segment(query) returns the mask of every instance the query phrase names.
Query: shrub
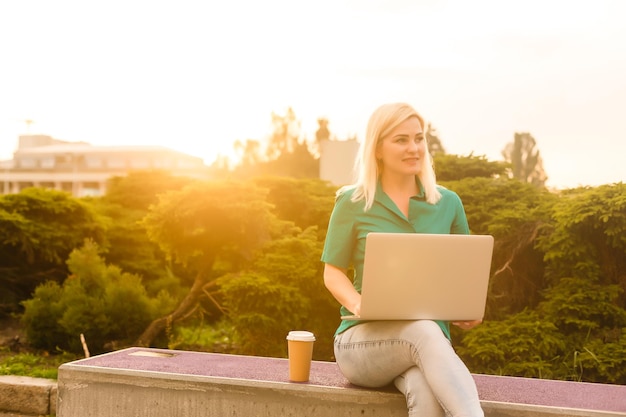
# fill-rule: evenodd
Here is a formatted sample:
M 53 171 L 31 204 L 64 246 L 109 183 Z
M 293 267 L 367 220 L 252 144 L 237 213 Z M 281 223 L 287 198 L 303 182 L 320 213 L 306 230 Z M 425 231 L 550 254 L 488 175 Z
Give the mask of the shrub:
M 163 293 L 154 298 L 149 298 L 139 276 L 123 272 L 115 266 L 106 265 L 98 253 L 98 246 L 88 240 L 83 247 L 72 252 L 67 262 L 71 273 L 62 286 L 51 282 L 40 285 L 35 291 L 33 298 L 24 302 L 25 311 L 22 317 L 28 339 L 33 347 L 50 350 L 58 348 L 75 352 L 83 351 L 79 335 L 84 334 L 91 353 L 101 353 L 113 346 L 128 344 L 138 337 L 141 332 L 162 310 L 173 306 L 173 300 Z
M 565 348 L 565 341 L 554 324 L 541 319 L 535 311 L 524 311 L 501 321 L 486 322 L 465 334 L 462 340 L 462 345 L 458 346 L 457 350 L 464 359 L 471 371 L 477 373 L 526 377 L 551 378 L 555 376 L 554 364 L 561 361 L 560 356 Z

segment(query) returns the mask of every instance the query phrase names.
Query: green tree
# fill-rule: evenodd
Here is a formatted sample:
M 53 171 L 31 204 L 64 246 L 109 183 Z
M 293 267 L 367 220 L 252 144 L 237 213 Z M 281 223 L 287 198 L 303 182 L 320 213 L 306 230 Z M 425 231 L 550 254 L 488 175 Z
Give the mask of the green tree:
M 462 343 L 456 344 L 456 350 L 472 372 L 488 374 L 540 378 L 557 378 L 559 373 L 555 371 L 555 364 L 559 365 L 561 361 L 559 356 L 565 348 L 565 342 L 555 324 L 542 319 L 538 313 L 532 310 L 528 309 L 499 321 L 487 321 L 472 330 L 462 334 Z
M 181 296 L 181 278 L 184 283 L 191 283 L 194 277 L 186 275 L 184 270 L 169 262 L 156 243 L 149 239 L 145 225 L 141 223 L 141 219 L 146 216 L 151 206 L 158 203 L 160 195 L 168 191 L 179 190 L 196 180 L 191 178 L 172 175 L 165 171 L 137 171 L 123 177 L 114 177 L 108 182 L 107 192 L 102 198 L 93 200 L 93 207 L 107 220 L 106 227 L 107 244 L 102 246 L 102 255 L 108 263 L 116 265 L 125 270 L 141 277 L 150 294 L 155 295 L 162 289 L 167 289 L 172 295 Z
M 182 297 L 183 285 L 192 279 L 181 270 L 171 263 L 155 242 L 151 241 L 148 237 L 146 229 L 141 220 L 148 212 L 148 210 L 132 209 L 109 203 L 105 198 L 91 200 L 91 204 L 103 220 L 103 225 L 105 229 L 106 241 L 100 248 L 100 254 L 107 263 L 118 266 L 125 271 L 139 276 L 150 295 L 156 295 L 159 291 L 164 289 L 176 297 Z
M 319 178 L 319 160 L 313 154 L 306 139 L 301 137 L 300 124 L 292 108 L 289 108 L 284 116 L 272 112 L 272 131 L 269 137 L 265 154 L 263 156 L 260 141 L 248 140 L 244 143 L 238 142 L 234 145 L 241 156 L 239 165 L 234 170 L 233 174 L 235 178 L 247 179 L 259 176 L 281 176 L 297 178 Z
M 585 187 L 568 190 L 561 193 L 557 203 L 552 206 L 553 226 L 544 234 L 539 242 L 539 246 L 546 254 L 546 262 L 548 263 L 547 276 L 553 284 L 563 277 L 577 277 L 598 279 L 601 284 L 617 284 L 626 292 L 626 184 L 618 183 L 590 188 Z M 626 299 L 623 295 L 618 301 L 626 306 Z
M 626 383 L 626 372 L 623 366 L 626 353 L 626 257 L 626 185 L 621 183 L 589 188 L 578 188 L 562 192 L 558 201 L 552 208 L 552 227 L 544 230 L 538 241 L 538 247 L 545 252 L 546 276 L 549 285 L 545 292 L 545 301 L 540 306 L 540 310 L 548 320 L 555 322 L 563 332 L 567 341 L 567 348 L 564 354 L 564 372 L 570 377 L 595 382 Z
M 233 181 L 204 181 L 192 183 L 179 191 L 171 191 L 161 196 L 160 200 L 143 220 L 148 232 L 148 236 L 164 251 L 171 260 L 182 265 L 194 274 L 194 280 L 188 293 L 175 310 L 153 321 L 136 341 L 138 345 L 149 345 L 168 325 L 187 318 L 198 308 L 200 299 L 205 296 L 211 297 L 210 291 L 214 286 L 214 279 L 228 271 L 235 270 L 264 242 L 270 238 L 271 226 L 274 217 L 270 211 L 271 207 L 265 200 L 266 191 L 249 183 Z
M 543 187 L 548 177 L 543 166 L 543 161 L 537 148 L 536 141 L 530 133 L 515 133 L 513 142 L 507 144 L 502 154 L 506 161 L 510 163 L 512 171 L 511 173 L 512 177 L 532 184 L 536 186 Z
M 544 223 L 531 240 L 535 251 L 543 255 L 543 272 L 536 268 L 536 289 L 528 289 L 541 297 L 537 304 L 498 320 L 490 321 L 462 335 L 458 350 L 473 371 L 478 372 L 596 382 L 626 383 L 626 312 L 624 300 L 624 277 L 626 273 L 626 196 L 624 185 L 620 183 L 592 188 L 578 188 L 556 194 L 541 192 L 542 201 L 534 211 L 533 217 L 541 218 Z M 519 273 L 538 260 L 528 259 L 525 264 L 512 262 L 508 265 L 513 277 L 525 278 Z M 497 213 L 489 225 L 499 230 L 500 217 Z M 531 209 L 513 205 L 516 211 L 532 212 Z M 520 192 L 506 194 L 526 201 Z
M 429 150 L 432 156 L 434 157 L 438 155 L 445 155 L 446 153 L 445 149 L 438 135 L 436 128 L 433 127 L 431 123 L 428 123 L 425 135 L 427 140 Z
M 237 140 L 234 145 L 234 150 L 238 156 L 239 162 L 235 169 L 236 175 L 242 178 L 248 178 L 257 174 L 256 170 L 265 160 L 263 153 L 262 155 L 261 143 L 256 140 L 249 139 L 244 142 Z
M 3 313 L 14 312 L 19 309 L 19 302 L 28 298 L 37 285 L 48 280 L 61 281 L 68 275 L 65 261 L 73 249 L 81 246 L 85 238 L 91 238 L 98 242 L 104 241 L 104 229 L 102 220 L 88 204 L 64 192 L 40 188 L 28 188 L 19 193 L 0 196 L 0 284 L 3 289 L 0 299 Z
M 328 126 L 329 122 L 327 118 L 317 118 L 318 126 L 318 128 L 315 135 L 316 135 L 316 140 L 319 144 L 322 140 L 330 140 L 331 136 L 330 129 L 329 131 Z
M 116 266 L 106 265 L 100 256 L 98 246 L 88 239 L 82 248 L 72 251 L 67 261 L 70 276 L 61 284 L 49 281 L 37 287 L 32 299 L 24 301 L 25 310 L 22 319 L 30 343 L 35 347 L 52 351 L 59 348 L 78 353 L 83 350 L 79 335 L 84 334 L 91 353 L 100 353 L 115 348 L 128 345 L 157 314 L 162 309 L 170 308 L 173 300 L 164 292 L 153 298 L 148 296 L 138 276 L 123 272 Z
M 273 129 L 269 138 L 266 153 L 268 160 L 274 160 L 284 154 L 293 153 L 297 145 L 300 141 L 301 130 L 300 126 L 300 122 L 297 118 L 293 109 L 289 107 L 284 115 L 273 112 L 271 118 Z
M 316 159 L 309 150 L 309 144 L 304 140 L 294 145 L 292 152 L 280 154 L 276 159 L 268 161 L 260 167 L 259 174 L 264 175 L 268 175 L 281 176 L 295 178 L 319 178 L 319 159 Z
M 473 372 L 489 374 L 597 382 L 626 383 L 626 311 L 615 302 L 621 290 L 616 285 L 606 286 L 582 278 L 563 278 L 558 285 L 544 292 L 545 298 L 536 310 L 525 310 L 499 321 L 488 321 L 461 336 L 462 342 L 457 345 L 457 350 Z
M 322 242 L 318 240 L 316 228 L 312 227 L 303 232 L 296 228 L 289 234 L 268 242 L 249 266 L 242 271 L 224 276 L 219 281 L 220 291 L 223 296 L 228 318 L 234 324 L 239 353 L 269 356 L 286 356 L 286 346 L 285 337 L 290 329 L 307 329 L 314 332 L 317 337 L 315 353 L 316 357 L 325 360 L 330 360 L 333 351 L 332 336 L 338 324 L 338 305 L 324 286 L 321 278 L 322 272 L 322 264 L 319 260 L 321 256 Z
M 497 161 L 488 161 L 485 156 L 475 156 L 471 154 L 466 156 L 461 156 L 452 154 L 438 153 L 434 155 L 434 164 L 438 182 L 455 181 L 468 178 L 480 177 L 485 178 L 496 178 L 502 176 L 506 173 L 507 164 Z
M 495 240 L 487 309 L 487 318 L 492 319 L 501 318 L 537 305 L 541 299 L 540 292 L 546 285 L 544 274 L 544 252 L 536 248 L 537 239 L 542 230 L 550 224 L 550 208 L 557 197 L 547 191 L 513 179 L 503 178 L 476 178 L 445 182 L 446 186 L 457 192 L 463 201 L 469 224 L 472 233 L 493 235 Z
M 298 179 L 286 177 L 258 177 L 251 181 L 257 185 L 268 190 L 267 201 L 273 205 L 273 210 L 277 217 L 284 220 L 290 221 L 303 230 L 311 226 L 316 226 L 320 240 L 324 239 L 327 226 L 334 204 L 336 187 L 325 181 L 317 179 Z
M 127 209 L 138 210 L 144 212 L 148 210 L 151 205 L 158 203 L 159 195 L 165 192 L 173 190 L 179 190 L 191 182 L 196 180 L 190 177 L 172 175 L 169 171 L 160 170 L 153 170 L 149 171 L 134 171 L 124 176 L 117 176 L 110 178 L 107 182 L 107 191 L 103 198 L 107 203 L 116 204 Z
M 322 117 L 317 119 L 318 124 L 318 128 L 315 133 L 315 141 L 314 154 L 319 158 L 320 144 L 323 141 L 331 139 L 331 133 L 328 127 L 330 121 L 326 118 Z

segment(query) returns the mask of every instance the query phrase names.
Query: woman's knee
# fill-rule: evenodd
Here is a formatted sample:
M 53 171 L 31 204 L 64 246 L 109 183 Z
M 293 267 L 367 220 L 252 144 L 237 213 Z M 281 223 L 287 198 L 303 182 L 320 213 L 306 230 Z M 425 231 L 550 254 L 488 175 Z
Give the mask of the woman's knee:
M 422 371 L 416 366 L 410 368 L 393 381 L 398 390 L 404 394 L 406 399 L 409 415 L 430 416 L 437 417 L 445 415 L 444 411 L 439 402 L 425 378 Z
M 420 331 L 439 335 L 439 334 L 443 335 L 441 328 L 437 322 L 430 320 L 417 320 L 412 322 L 413 326 L 421 330 Z
M 432 342 L 445 344 L 449 344 L 449 341 L 437 323 L 430 320 L 419 320 L 410 322 L 405 328 L 403 332 L 404 337 L 415 342 Z

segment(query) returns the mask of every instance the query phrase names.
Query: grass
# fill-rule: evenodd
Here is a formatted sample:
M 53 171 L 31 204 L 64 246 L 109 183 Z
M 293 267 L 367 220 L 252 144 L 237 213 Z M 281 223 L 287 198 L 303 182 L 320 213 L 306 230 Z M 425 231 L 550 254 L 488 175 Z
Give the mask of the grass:
M 0 349 L 0 375 L 8 375 L 25 376 L 39 378 L 57 379 L 59 366 L 64 363 L 78 359 L 80 358 L 76 355 L 63 352 L 58 354 L 51 355 L 45 352 L 39 353 L 16 353 L 12 352 L 7 348 L 4 347 Z
M 61 364 L 84 358 L 82 355 L 61 351 L 51 353 L 47 351 L 34 348 L 27 343 L 19 343 L 18 352 L 12 351 L 8 345 L 0 345 L 0 375 L 27 376 L 37 378 L 58 379 L 58 368 Z M 226 322 L 221 322 L 210 326 L 200 322 L 185 327 L 177 325 L 175 329 L 167 329 L 168 348 L 228 353 L 235 349 L 230 335 L 233 331 L 232 326 Z M 16 335 L 23 336 L 20 332 L 14 330 L 19 327 L 19 323 L 14 320 L 3 323 L 0 320 L 0 333 L 5 329 L 13 330 L 1 335 L 5 339 Z

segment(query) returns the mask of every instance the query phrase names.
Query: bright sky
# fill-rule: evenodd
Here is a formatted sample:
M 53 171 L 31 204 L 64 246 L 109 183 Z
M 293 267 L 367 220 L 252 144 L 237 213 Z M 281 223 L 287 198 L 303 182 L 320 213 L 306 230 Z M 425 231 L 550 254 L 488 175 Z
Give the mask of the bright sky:
M 230 154 L 234 140 L 265 139 L 271 131 L 271 112 L 284 113 L 290 105 L 301 122 L 304 136 L 313 139 L 319 116 L 328 117 L 330 131 L 340 139 L 353 134 L 362 139 L 368 117 L 377 106 L 388 101 L 409 101 L 435 126 L 448 153 L 484 155 L 491 160 L 501 160 L 501 151 L 517 132 L 530 132 L 538 143 L 551 186 L 564 187 L 626 182 L 626 0 L 320 0 L 303 2 L 291 0 L 54 0 L 24 0 L 0 2 L 0 159 L 10 159 L 28 119 L 33 120 L 29 133 L 43 133 L 65 141 L 86 141 L 96 145 L 162 145 L 202 157 L 210 164 L 218 153 Z

